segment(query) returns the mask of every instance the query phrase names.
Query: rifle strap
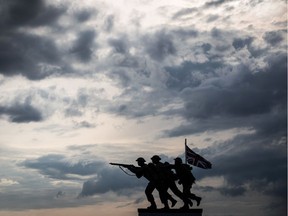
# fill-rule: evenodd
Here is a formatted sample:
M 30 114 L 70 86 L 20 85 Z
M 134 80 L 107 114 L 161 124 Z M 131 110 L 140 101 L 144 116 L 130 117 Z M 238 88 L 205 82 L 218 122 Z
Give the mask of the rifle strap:
M 135 176 L 137 175 L 133 175 L 128 173 L 120 166 L 119 167 L 123 172 L 129 176 Z

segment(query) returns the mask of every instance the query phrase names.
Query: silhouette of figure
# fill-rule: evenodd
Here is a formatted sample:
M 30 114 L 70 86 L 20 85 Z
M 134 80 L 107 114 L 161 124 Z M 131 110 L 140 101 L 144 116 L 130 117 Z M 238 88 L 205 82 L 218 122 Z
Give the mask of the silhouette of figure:
M 162 180 L 162 184 L 165 185 L 165 189 L 166 191 L 169 189 L 184 202 L 184 206 L 181 208 L 189 208 L 189 204 L 192 205 L 192 203 L 189 199 L 187 195 L 186 197 L 178 188 L 175 183 L 176 177 L 176 176 L 171 170 L 173 166 L 171 165 L 167 162 L 164 163 L 160 162 L 161 158 L 157 155 L 154 155 L 151 159 L 156 168 L 157 172 L 159 176 Z M 171 195 L 166 198 L 172 202 L 172 208 L 176 203 L 177 202 Z
M 165 190 L 165 186 L 162 183 L 159 177 L 155 168 L 154 164 L 150 163 L 148 164 L 144 163 L 146 162 L 144 158 L 140 157 L 136 160 L 139 166 L 140 167 L 127 167 L 130 171 L 136 174 L 137 178 L 145 177 L 149 182 L 148 183 L 145 190 L 145 194 L 147 199 L 150 203 L 150 205 L 147 209 L 157 209 L 157 205 L 156 205 L 154 197 L 152 193 L 156 189 L 158 190 L 160 199 L 163 204 L 164 204 L 164 208 L 169 208 L 169 207 L 167 203 L 167 197 L 172 196 L 167 193 L 167 190 Z
M 140 167 L 129 167 L 128 169 L 132 172 L 138 177 L 136 178 L 140 178 L 143 176 L 149 181 L 145 189 L 145 194 L 147 199 L 150 203 L 150 206 L 146 208 L 151 209 L 157 209 L 157 207 L 152 193 L 153 191 L 156 187 L 156 182 L 152 167 L 145 163 L 146 162 L 144 158 L 140 157 L 136 159 L 136 160 L 139 166 Z
M 175 161 L 173 168 L 175 169 L 176 174 L 179 181 L 177 182 L 180 184 L 182 184 L 183 188 L 183 192 L 184 196 L 190 198 L 188 199 L 196 200 L 197 206 L 199 206 L 202 198 L 197 196 L 194 194 L 190 192 L 193 183 L 195 183 L 195 178 L 192 173 L 192 171 L 191 173 L 192 167 L 187 164 L 183 164 L 182 159 L 178 157 L 174 159 Z

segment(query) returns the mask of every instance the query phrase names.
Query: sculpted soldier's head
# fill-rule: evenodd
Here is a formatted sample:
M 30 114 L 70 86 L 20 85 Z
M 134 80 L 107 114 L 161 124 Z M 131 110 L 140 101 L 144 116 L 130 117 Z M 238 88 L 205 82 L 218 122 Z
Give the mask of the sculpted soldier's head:
M 137 161 L 139 166 L 144 165 L 146 161 L 144 158 L 140 157 L 135 160 Z
M 178 157 L 174 159 L 175 161 L 175 165 L 178 165 L 183 163 L 181 158 Z
M 154 155 L 151 159 L 153 163 L 158 163 L 161 159 L 158 155 Z

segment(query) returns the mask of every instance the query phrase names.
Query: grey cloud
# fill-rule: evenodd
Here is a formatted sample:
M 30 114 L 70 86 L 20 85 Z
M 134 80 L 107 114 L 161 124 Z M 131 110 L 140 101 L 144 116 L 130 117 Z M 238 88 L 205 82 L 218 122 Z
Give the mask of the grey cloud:
M 75 42 L 75 43 L 71 51 L 71 53 L 75 54 L 78 59 L 83 62 L 87 62 L 91 60 L 93 54 L 94 44 L 94 40 L 97 35 L 96 34 L 94 30 L 87 30 L 80 33 L 79 32 L 78 38 Z
M 221 152 L 221 148 L 225 153 L 215 157 L 211 155 L 214 165 L 209 175 L 224 176 L 227 181 L 228 185 L 235 186 L 243 186 L 248 183 L 250 189 L 263 193 L 278 196 L 285 199 L 285 193 L 278 193 L 278 187 L 282 188 L 282 192 L 287 186 L 285 183 L 287 178 L 286 173 L 286 153 L 283 152 L 284 144 L 275 145 L 272 143 L 280 141 L 278 136 L 268 136 L 261 138 L 256 134 L 254 135 L 244 135 L 236 137 L 235 139 L 223 144 L 217 151 Z M 274 188 L 272 189 L 266 186 L 273 183 Z M 229 146 L 230 146 L 230 150 L 226 151 L 223 150 Z M 211 154 L 213 151 L 211 148 L 210 150 Z M 262 180 L 263 184 L 259 184 Z
M 206 53 L 211 50 L 212 46 L 210 43 L 205 43 L 201 45 L 202 49 L 203 49 L 204 53 Z
M 120 69 L 116 70 L 116 69 L 112 71 L 111 70 L 110 77 L 116 80 L 118 80 L 118 81 L 120 85 L 121 86 L 126 87 L 130 87 L 131 79 L 131 77 L 130 77 L 128 72 L 126 70 Z
M 149 54 L 151 58 L 157 61 L 162 61 L 167 57 L 173 55 L 175 55 L 177 51 L 173 41 L 173 39 L 172 35 L 167 33 L 164 31 L 160 31 L 158 32 L 157 32 L 153 35 L 147 35 L 143 37 L 143 39 L 145 43 L 143 44 L 145 48 L 147 53 Z
M 8 106 L 0 106 L 0 115 L 4 115 L 8 116 L 9 120 L 12 122 L 19 123 L 38 122 L 43 120 L 43 117 L 40 111 L 28 103 L 21 104 L 15 103 L 15 104 Z
M 46 6 L 44 1 L 39 0 L 25 1 L 13 0 L 11 1 L 5 1 L 2 6 L 6 9 L 0 10 L 0 14 L 3 18 L 0 23 L 0 26 L 2 30 L 0 34 L 0 73 L 6 76 L 21 75 L 29 79 L 34 80 L 42 79 L 49 76 L 63 73 L 68 66 L 62 63 L 60 53 L 54 42 L 45 36 L 32 35 L 32 33 L 25 33 L 22 31 L 17 31 L 21 28 L 27 27 L 32 28 L 43 26 L 51 27 L 65 11 L 65 9 L 61 7 Z
M 236 187 L 225 188 L 221 188 L 219 189 L 220 193 L 226 196 L 230 196 L 235 197 L 233 196 L 238 196 L 245 195 L 243 194 L 247 191 L 246 190 L 244 187 L 240 186 L 234 186 Z
M 97 15 L 97 11 L 94 11 L 84 10 L 82 11 L 81 11 L 77 13 L 76 14 L 75 16 L 78 21 L 79 22 L 83 22 L 87 21 L 91 18 L 92 14 L 95 15 Z
M 0 40 L 0 47 L 2 51 L 0 54 L 0 69 L 2 74 L 8 76 L 14 75 L 21 74 L 29 79 L 34 80 L 42 79 L 53 74 L 63 73 L 63 69 L 67 67 L 59 62 L 61 58 L 59 51 L 52 40 L 48 39 L 44 37 L 34 36 L 27 34 L 20 34 L 16 33 L 14 34 L 4 35 Z
M 232 44 L 235 49 L 238 50 L 244 48 L 245 46 L 249 46 L 252 43 L 253 39 L 252 37 L 247 37 L 249 38 L 236 38 L 234 39 Z
M 271 112 L 273 108 L 280 106 L 282 110 L 285 106 L 286 95 L 286 72 L 287 68 L 286 63 L 286 54 L 278 54 L 276 58 L 270 57 L 273 59 L 266 59 L 269 63 L 269 67 L 257 73 L 251 73 L 248 68 L 242 67 L 239 68 L 240 72 L 238 78 L 234 84 L 227 88 L 213 86 L 205 88 L 200 88 L 191 92 L 191 96 L 189 100 L 186 104 L 186 117 L 191 118 L 191 117 L 204 118 L 219 115 L 223 115 L 244 116 Z
M 4 15 L 5 18 L 4 21 L 8 26 L 17 27 L 25 25 L 28 26 L 33 26 L 48 25 L 53 23 L 65 12 L 65 8 L 46 6 L 44 1 L 40 0 L 22 1 L 24 0 L 13 0 L 11 1 L 7 1 L 6 6 L 7 8 Z
M 181 17 L 192 14 L 195 12 L 199 11 L 198 10 L 197 8 L 187 8 L 183 9 L 177 12 L 173 15 L 173 19 L 181 18 Z
M 118 115 L 125 116 L 129 118 L 137 118 L 152 115 L 155 111 L 155 107 L 154 107 L 148 103 L 144 103 L 137 100 L 138 101 L 128 102 L 125 104 L 115 104 L 115 106 L 109 108 L 109 112 L 114 113 Z M 139 104 L 141 104 L 142 105 L 140 109 Z
M 82 121 L 80 122 L 76 122 L 75 124 L 76 128 L 94 128 L 96 125 L 92 123 L 86 121 Z
M 106 19 L 104 23 L 104 26 L 103 27 L 105 31 L 110 32 L 114 27 L 114 19 L 115 19 L 113 15 L 109 15 Z
M 216 7 L 221 5 L 225 3 L 226 2 L 231 1 L 229 0 L 217 0 L 213 1 L 210 1 L 205 3 L 204 7 Z
M 51 178 L 58 179 L 81 179 L 81 176 L 85 176 L 96 175 L 106 164 L 102 161 L 88 161 L 90 162 L 82 161 L 78 161 L 77 163 L 69 162 L 69 159 L 62 155 L 56 154 L 48 154 L 50 155 L 45 155 L 34 160 L 30 159 L 24 161 L 21 165 L 27 168 L 36 169 L 41 173 Z M 74 177 L 69 176 L 71 173 Z
M 65 116 L 68 117 L 78 116 L 82 116 L 83 114 L 79 109 L 71 107 L 70 107 L 66 109 L 65 112 Z
M 129 50 L 128 44 L 127 42 L 127 38 L 123 36 L 124 37 L 122 37 L 115 39 L 109 39 L 108 41 L 109 45 L 111 45 L 114 49 L 115 52 L 124 54 L 128 52 Z
M 187 87 L 195 87 L 200 85 L 202 81 L 200 77 L 197 77 L 199 70 L 203 75 L 206 74 L 212 74 L 219 68 L 223 67 L 224 65 L 220 62 L 211 61 L 203 63 L 196 63 L 188 61 L 184 61 L 180 66 L 168 67 L 165 68 L 169 76 L 168 77 L 166 84 L 167 87 L 172 89 L 176 89 L 181 91 Z
M 185 104 L 184 109 L 172 110 L 167 111 L 167 115 L 181 113 L 182 117 L 188 121 L 175 128 L 163 133 L 171 137 L 186 135 L 208 131 L 216 131 L 242 127 L 249 128 L 253 128 L 259 135 L 276 134 L 284 136 L 287 125 L 285 119 L 287 119 L 287 94 L 286 90 L 287 84 L 287 66 L 286 53 L 279 53 L 271 53 L 264 59 L 268 66 L 262 69 L 256 73 L 252 72 L 248 67 L 243 65 L 233 69 L 235 74 L 232 76 L 217 77 L 216 75 L 201 81 L 195 82 L 192 72 L 194 65 L 190 63 L 185 67 L 173 68 L 167 69 L 170 76 L 166 85 L 171 89 L 181 90 L 181 96 Z M 203 70 L 208 72 L 208 68 Z
M 239 196 L 244 196 L 249 192 L 256 192 L 268 196 L 268 201 L 265 205 L 266 208 L 271 208 L 270 206 L 276 199 L 280 204 L 278 209 L 273 209 L 276 215 L 283 211 L 283 206 L 286 206 L 287 198 L 286 192 L 287 190 L 287 164 L 286 143 L 281 143 L 281 139 L 277 133 L 273 135 L 269 134 L 264 136 L 256 133 L 255 134 L 239 135 L 228 141 L 203 149 L 191 148 L 196 152 L 203 156 L 212 163 L 213 167 L 211 170 L 206 170 L 195 168 L 193 172 L 197 180 L 209 177 L 224 177 L 224 186 L 219 187 L 209 187 L 199 188 L 200 190 L 207 191 L 217 191 L 223 195 L 228 197 Z
M 141 180 L 143 179 L 139 180 L 136 176 L 129 176 L 123 172 L 118 168 L 107 168 L 98 173 L 98 175 L 97 179 L 92 179 L 85 182 L 83 184 L 82 190 L 79 196 L 90 196 L 96 194 L 102 194 L 107 192 L 112 191 L 120 193 L 123 190 L 131 189 L 139 187 L 143 187 L 145 184 L 145 182 Z
M 286 33 L 286 31 L 269 31 L 271 32 L 266 32 L 263 37 L 264 40 L 269 44 L 273 46 L 277 45 L 278 44 L 282 41 L 284 40 Z
M 95 199 L 87 199 L 83 200 L 79 199 L 75 196 L 75 189 L 71 190 L 71 189 L 63 191 L 64 195 L 56 197 L 55 196 L 57 188 L 47 190 L 42 188 L 38 190 L 33 189 L 28 191 L 14 192 L 0 192 L 0 209 L 4 211 L 21 211 L 34 209 L 46 209 L 75 207 L 92 204 L 93 206 L 95 203 Z
M 211 30 L 211 32 L 210 33 L 213 38 L 218 39 L 223 39 L 224 35 L 225 37 L 225 32 L 222 30 L 215 27 Z
M 199 33 L 196 29 L 192 29 L 186 30 L 188 29 L 177 28 L 179 29 L 175 29 L 170 32 L 173 33 L 178 40 L 185 39 L 185 40 L 188 39 L 194 38 L 198 37 Z
M 206 22 L 210 23 L 208 22 L 212 22 L 218 19 L 220 17 L 217 15 L 209 15 L 206 21 Z

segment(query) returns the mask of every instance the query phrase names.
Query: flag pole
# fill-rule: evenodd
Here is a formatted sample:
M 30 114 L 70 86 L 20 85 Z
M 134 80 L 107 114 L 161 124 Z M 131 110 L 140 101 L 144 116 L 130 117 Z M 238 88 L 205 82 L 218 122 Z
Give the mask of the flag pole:
M 185 137 L 185 164 L 187 164 L 187 154 L 186 149 L 187 143 L 187 139 Z

